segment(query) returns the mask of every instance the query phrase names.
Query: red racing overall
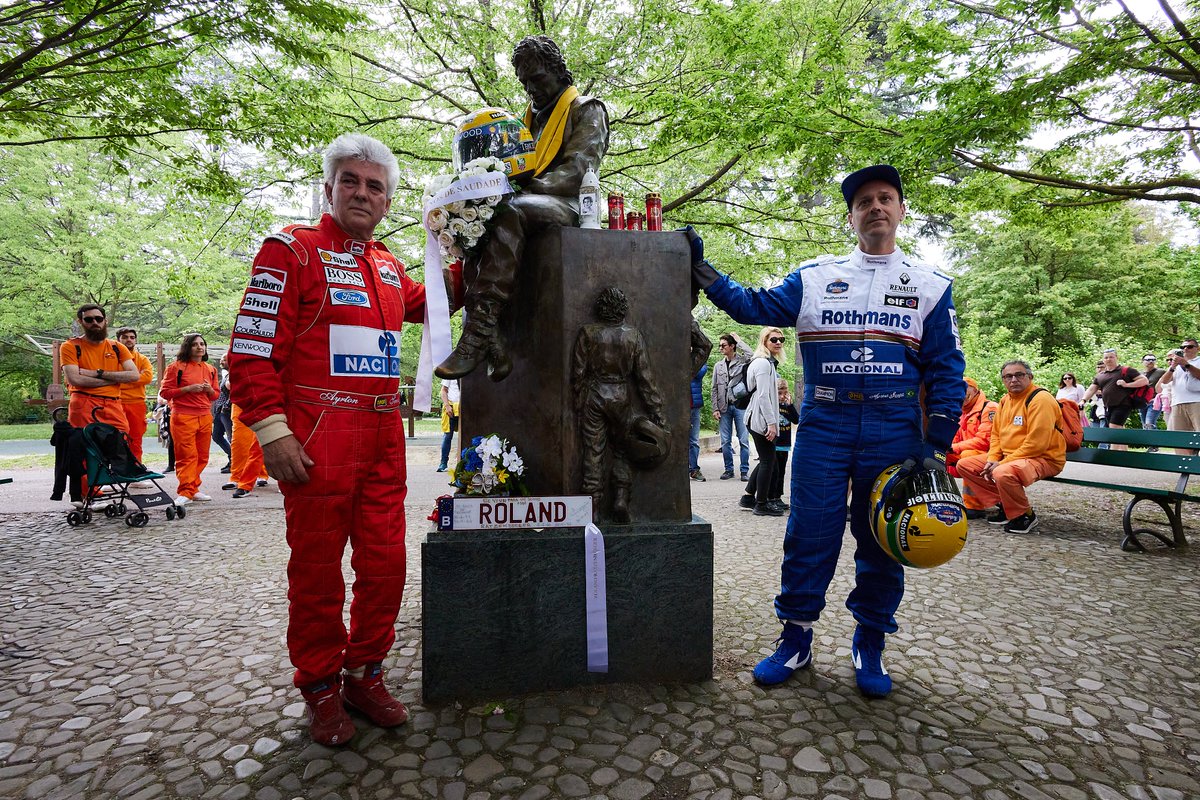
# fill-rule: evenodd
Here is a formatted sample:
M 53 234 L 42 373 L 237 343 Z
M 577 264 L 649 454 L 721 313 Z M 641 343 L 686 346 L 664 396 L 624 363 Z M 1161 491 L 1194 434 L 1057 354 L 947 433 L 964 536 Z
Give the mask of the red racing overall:
M 241 418 L 265 445 L 291 433 L 314 462 L 308 483 L 282 483 L 290 552 L 288 648 L 299 688 L 366 664 L 383 661 L 394 641 L 406 570 L 404 501 L 406 494 L 405 444 L 399 408 L 401 322 L 422 322 L 426 289 L 406 276 L 403 265 L 378 241 L 353 241 L 327 213 L 317 227 L 293 226 L 269 237 L 256 257 L 231 340 L 229 359 L 233 402 L 241 408 Z M 345 591 L 341 563 L 347 540 L 352 546 L 351 564 L 355 574 L 348 634 L 343 621 Z

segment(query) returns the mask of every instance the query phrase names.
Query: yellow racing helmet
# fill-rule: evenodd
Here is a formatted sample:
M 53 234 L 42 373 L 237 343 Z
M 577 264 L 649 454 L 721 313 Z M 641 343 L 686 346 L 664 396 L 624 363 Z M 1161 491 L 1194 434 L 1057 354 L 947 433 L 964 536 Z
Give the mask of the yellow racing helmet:
M 482 157 L 493 157 L 502 161 L 510 180 L 533 170 L 534 162 L 535 141 L 529 129 L 518 119 L 503 109 L 489 107 L 470 114 L 461 120 L 453 139 L 452 161 L 455 172 L 461 171 L 469 162 Z
M 930 568 L 946 563 L 956 556 L 965 545 L 968 527 L 961 493 L 954 481 L 947 473 L 939 470 L 927 470 L 903 473 L 899 464 L 886 468 L 873 484 L 870 496 L 870 518 L 876 540 L 887 555 L 905 567 Z

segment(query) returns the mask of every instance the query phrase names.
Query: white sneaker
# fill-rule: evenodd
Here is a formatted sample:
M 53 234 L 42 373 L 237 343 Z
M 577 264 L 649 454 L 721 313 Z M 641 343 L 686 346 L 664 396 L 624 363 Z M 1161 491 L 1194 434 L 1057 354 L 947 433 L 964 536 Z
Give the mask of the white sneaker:
M 85 506 L 85 502 L 81 500 L 74 500 L 70 503 L 77 509 L 83 509 Z
M 202 502 L 207 502 L 212 501 L 212 497 L 206 494 L 198 492 L 193 495 L 192 500 Z
M 187 497 L 181 495 L 176 498 L 174 502 L 175 506 L 186 506 L 192 502 L 192 498 Z

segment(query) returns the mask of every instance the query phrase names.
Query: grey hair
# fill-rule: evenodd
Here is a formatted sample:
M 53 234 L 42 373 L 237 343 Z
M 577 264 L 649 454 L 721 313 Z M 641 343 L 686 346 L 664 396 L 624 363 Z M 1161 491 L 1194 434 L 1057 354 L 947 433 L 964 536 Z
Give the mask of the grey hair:
M 1014 359 L 1004 362 L 1000 369 L 1000 374 L 1003 375 L 1003 373 L 1008 366 L 1015 365 L 1021 365 L 1025 371 L 1031 378 L 1033 375 L 1033 370 L 1029 363 L 1023 360 L 1018 359 Z
M 337 137 L 324 152 L 324 179 L 326 184 L 332 186 L 339 165 L 344 161 L 350 159 L 378 164 L 384 167 L 387 175 L 387 196 L 390 200 L 395 193 L 399 180 L 399 167 L 396 157 L 388 147 L 378 140 L 361 133 L 348 133 Z

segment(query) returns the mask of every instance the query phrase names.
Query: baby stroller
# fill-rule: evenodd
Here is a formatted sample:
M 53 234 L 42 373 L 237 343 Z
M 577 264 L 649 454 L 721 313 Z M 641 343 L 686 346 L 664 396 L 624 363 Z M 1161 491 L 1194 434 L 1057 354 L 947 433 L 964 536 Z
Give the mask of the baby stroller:
M 55 414 L 55 437 L 52 441 L 59 447 L 59 458 L 70 458 L 70 452 L 80 450 L 86 466 L 87 490 L 80 507 L 67 513 L 67 521 L 72 527 L 91 522 L 93 506 L 106 501 L 103 512 L 108 519 L 124 516 L 127 526 L 139 528 L 147 525 L 150 518 L 147 509 L 164 507 L 167 520 L 185 517 L 186 509 L 174 505 L 168 492 L 156 482 L 165 476 L 150 471 L 135 458 L 130 449 L 128 435 L 108 423 L 92 422 L 82 429 L 70 428 L 59 415 L 66 409 L 56 409 Z M 151 481 L 157 492 L 134 495 L 129 492 L 130 483 Z M 56 483 L 54 499 L 61 499 L 60 487 Z M 72 498 L 82 494 L 80 490 L 72 488 Z M 69 465 L 66 474 L 73 474 Z

